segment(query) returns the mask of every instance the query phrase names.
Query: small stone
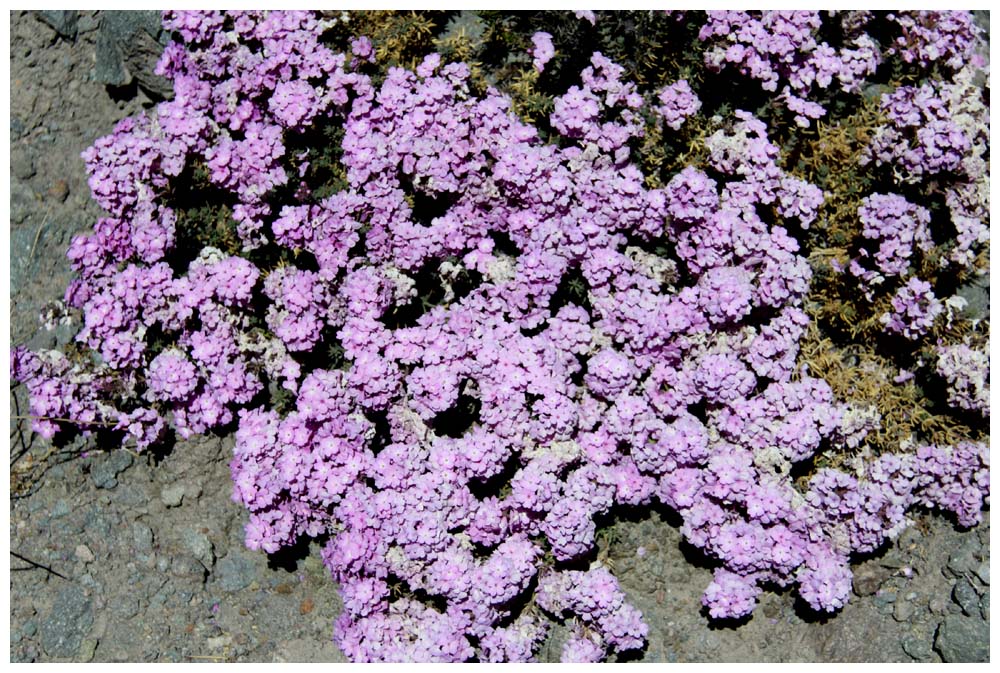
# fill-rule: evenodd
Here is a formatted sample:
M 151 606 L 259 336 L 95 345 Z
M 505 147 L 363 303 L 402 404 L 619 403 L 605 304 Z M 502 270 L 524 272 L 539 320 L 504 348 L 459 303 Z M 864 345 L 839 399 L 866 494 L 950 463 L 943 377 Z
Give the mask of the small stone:
M 983 619 L 988 622 L 990 617 L 990 595 L 987 591 L 982 597 L 980 601 L 980 613 Z
M 255 573 L 254 563 L 244 556 L 232 552 L 215 565 L 215 574 L 219 585 L 225 592 L 236 592 L 250 585 L 253 581 Z
M 78 32 L 79 11 L 74 10 L 41 10 L 36 12 L 37 16 L 57 32 L 62 37 L 71 40 L 75 38 Z
M 80 561 L 84 563 L 91 563 L 96 559 L 94 554 L 85 544 L 78 544 L 75 549 L 75 557 Z
M 853 582 L 853 587 L 854 593 L 860 597 L 869 596 L 875 594 L 883 582 L 889 577 L 890 573 L 887 569 L 881 567 L 873 564 L 867 564 L 859 567 L 855 572 Z
M 154 538 L 152 529 L 147 525 L 141 522 L 135 522 L 132 527 L 133 537 L 137 550 L 142 553 L 149 554 L 153 549 L 153 540 Z
M 11 172 L 15 177 L 22 180 L 26 180 L 32 177 L 36 174 L 36 168 L 33 159 L 26 149 L 22 147 L 16 147 L 10 152 Z
M 975 557 L 975 553 L 978 548 L 978 544 L 975 538 L 970 538 L 950 555 L 947 567 L 955 577 L 962 577 L 971 572 L 979 566 L 979 562 Z
M 206 535 L 196 528 L 186 528 L 182 533 L 182 539 L 186 548 L 190 551 L 194 558 L 198 559 L 206 569 L 211 569 L 215 560 L 213 545 Z
M 903 639 L 901 644 L 904 651 L 915 660 L 920 661 L 925 661 L 931 658 L 933 651 L 931 643 L 928 639 L 913 635 L 910 635 Z
M 37 626 L 34 620 L 28 620 L 22 628 L 23 635 L 27 637 L 31 637 L 35 635 L 37 631 Z
M 947 614 L 950 601 L 941 596 L 934 596 L 929 601 L 928 608 L 932 614 L 939 615 Z
M 185 493 L 185 488 L 183 484 L 173 484 L 163 488 L 161 492 L 161 501 L 168 507 L 178 507 L 182 503 Z
M 66 180 L 59 179 L 52 184 L 47 191 L 47 195 L 51 198 L 59 202 L 65 202 L 69 194 L 69 188 Z
M 315 603 L 312 599 L 307 597 L 301 601 L 299 610 L 301 615 L 305 615 L 311 613 L 315 607 Z
M 91 32 L 95 30 L 99 27 L 99 22 L 97 18 L 90 15 L 85 14 L 79 18 L 77 29 L 80 34 Z
M 975 574 L 984 585 L 988 586 L 990 583 L 990 567 L 988 561 L 984 561 L 974 570 Z
M 81 644 L 79 654 L 81 662 L 91 662 L 94 658 L 99 642 L 97 639 L 84 639 Z
M 979 612 L 979 597 L 976 591 L 967 580 L 959 580 L 955 585 L 952 592 L 953 601 L 961 607 L 963 613 L 967 616 L 971 616 Z
M 874 596 L 873 601 L 878 607 L 882 607 L 890 605 L 896 601 L 897 595 L 895 590 L 890 591 L 884 590 L 879 590 Z
M 893 610 L 893 618 L 898 622 L 907 622 L 912 618 L 916 610 L 916 607 L 912 601 L 901 599 L 895 602 Z
M 972 618 L 959 615 L 949 615 L 939 627 L 935 640 L 935 649 L 945 662 L 985 662 L 989 660 L 989 643 L 990 637 L 988 623 L 978 618 Z
M 214 637 L 211 637 L 206 640 L 206 644 L 211 651 L 216 651 L 221 650 L 232 643 L 232 636 L 227 634 Z

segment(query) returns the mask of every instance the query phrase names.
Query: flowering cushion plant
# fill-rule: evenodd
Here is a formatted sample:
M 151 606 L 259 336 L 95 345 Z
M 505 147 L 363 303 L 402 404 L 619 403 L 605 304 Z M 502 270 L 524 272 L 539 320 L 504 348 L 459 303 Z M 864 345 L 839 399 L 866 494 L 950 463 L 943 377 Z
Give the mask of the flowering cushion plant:
M 84 154 L 94 198 L 109 212 L 68 253 L 78 273 L 65 298 L 85 319 L 77 340 L 100 357 L 76 362 L 57 352 L 12 352 L 13 376 L 28 387 L 39 434 L 110 423 L 140 450 L 162 440 L 169 425 L 181 436 L 234 428 L 233 498 L 249 510 L 246 545 L 272 553 L 305 537 L 324 537 L 323 560 L 341 589 L 345 606 L 332 631 L 337 644 L 355 661 L 521 661 L 533 659 L 554 620 L 573 620 L 564 661 L 594 661 L 643 646 L 649 628 L 610 570 L 594 559 L 598 518 L 622 506 L 665 505 L 681 515 L 683 536 L 718 564 L 703 601 L 712 619 L 750 615 L 764 584 L 793 588 L 814 611 L 835 612 L 850 598 L 852 554 L 876 549 L 908 525 L 907 511 L 918 505 L 952 511 L 961 525 L 975 525 L 989 496 L 989 449 L 978 435 L 948 446 L 920 439 L 865 458 L 866 436 L 879 427 L 878 415 L 841 398 L 802 361 L 813 269 L 802 242 L 819 223 L 827 194 L 788 166 L 762 115 L 740 108 L 705 119 L 695 80 L 676 77 L 656 91 L 641 91 L 620 65 L 596 51 L 574 84 L 552 99 L 551 135 L 520 119 L 500 88 L 477 89 L 470 66 L 431 53 L 414 68 L 379 69 L 372 40 L 360 36 L 340 53 L 323 38 L 336 20 L 306 12 L 168 12 L 163 24 L 179 38 L 166 48 L 157 71 L 173 80 L 175 96 L 148 116 L 125 120 Z M 809 96 L 832 85 L 853 96 L 882 57 L 972 69 L 973 24 L 950 18 L 937 36 L 923 14 L 894 17 L 912 41 L 881 48 L 867 33 L 864 12 L 837 17 L 851 41 L 837 50 L 816 40 L 819 12 L 710 13 L 700 33 L 709 70 L 736 66 L 778 97 L 802 126 L 828 112 Z M 858 206 L 859 245 L 843 281 L 875 298 L 898 286 L 880 319 L 887 333 L 924 345 L 945 309 L 911 264 L 936 246 L 928 210 L 897 193 L 871 192 Z M 915 176 L 964 168 L 951 184 L 958 240 L 949 264 L 972 268 L 986 214 L 966 188 L 982 178 L 975 137 L 955 123 L 932 140 L 914 132 L 902 111 L 871 144 L 869 164 L 893 164 Z M 952 406 L 988 415 L 988 366 L 971 347 L 941 343 L 935 371 L 949 381 Z M 698 157 L 656 188 L 634 156 L 648 129 L 682 134 L 699 116 Z M 192 246 L 191 216 L 177 192 L 197 172 L 230 222 L 230 245 Z M 546 31 L 532 35 L 531 68 L 540 74 L 562 46 Z M 792 471 L 836 449 L 858 457 L 849 465 L 818 468 L 803 482 Z M 905 99 L 903 86 L 882 103 L 937 115 L 928 95 Z M 338 186 L 316 184 L 316 169 L 334 153 L 340 174 Z M 335 146 L 303 146 L 315 128 L 337 128 Z M 966 376 L 968 361 L 986 371 Z

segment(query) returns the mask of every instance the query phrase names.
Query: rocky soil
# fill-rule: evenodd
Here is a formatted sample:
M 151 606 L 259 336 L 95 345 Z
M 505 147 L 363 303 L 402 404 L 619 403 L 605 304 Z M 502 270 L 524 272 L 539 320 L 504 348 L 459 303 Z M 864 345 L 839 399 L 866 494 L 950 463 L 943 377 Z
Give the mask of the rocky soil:
M 30 433 L 27 423 L 17 418 L 26 409 L 23 391 L 11 388 L 10 605 L 10 661 L 52 661 L 345 661 L 329 637 L 340 602 L 313 543 L 274 558 L 243 548 L 244 509 L 232 502 L 228 466 L 233 438 L 213 436 L 177 444 L 168 454 L 138 456 L 122 450 L 107 451 L 92 440 L 55 450 Z M 739 624 L 710 625 L 700 605 L 700 594 L 711 578 L 711 567 L 683 543 L 668 512 L 656 512 L 616 523 L 602 542 L 602 551 L 650 626 L 649 644 L 639 659 L 652 662 L 751 661 L 904 662 L 989 661 L 989 512 L 979 528 L 962 532 L 941 516 L 919 513 L 916 524 L 877 557 L 858 560 L 851 603 L 838 615 L 825 619 L 810 614 L 789 592 L 764 594 L 754 616 Z M 72 235 L 89 229 L 101 212 L 91 203 L 80 153 L 121 118 L 150 108 L 163 89 L 150 72 L 150 56 L 162 40 L 148 14 L 57 13 L 12 12 L 11 21 L 11 102 L 10 249 L 11 343 L 43 348 L 69 342 L 76 328 L 40 329 L 37 315 L 46 303 L 60 297 L 72 274 L 63 254 Z M 542 655 L 545 660 L 558 660 L 561 635 L 557 629 Z

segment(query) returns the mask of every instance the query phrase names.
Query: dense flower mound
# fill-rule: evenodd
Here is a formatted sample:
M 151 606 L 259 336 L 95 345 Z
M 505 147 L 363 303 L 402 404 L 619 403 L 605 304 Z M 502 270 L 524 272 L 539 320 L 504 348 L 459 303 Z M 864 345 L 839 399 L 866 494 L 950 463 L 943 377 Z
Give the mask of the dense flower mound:
M 301 12 L 166 12 L 163 21 L 184 40 L 167 47 L 159 71 L 174 79 L 176 96 L 148 117 L 128 119 L 85 154 L 95 199 L 110 213 L 69 250 L 78 275 L 66 299 L 86 317 L 77 341 L 99 353 L 99 362 L 72 363 L 59 353 L 12 353 L 13 376 L 29 387 L 36 431 L 51 437 L 72 418 L 83 430 L 112 425 L 146 448 L 172 426 L 182 436 L 235 425 L 234 498 L 250 511 L 246 545 L 272 553 L 305 537 L 328 537 L 322 556 L 345 601 L 333 639 L 355 661 L 528 661 L 548 636 L 550 620 L 573 620 L 564 661 L 594 661 L 643 646 L 649 629 L 610 570 L 594 559 L 598 518 L 622 506 L 666 505 L 681 515 L 683 536 L 719 564 L 703 601 L 713 619 L 750 615 L 764 584 L 792 587 L 815 611 L 836 612 L 849 598 L 851 553 L 872 551 L 905 528 L 911 506 L 939 507 L 972 526 L 989 496 L 989 450 L 984 443 L 903 447 L 847 470 L 820 469 L 805 486 L 791 476 L 823 447 L 858 448 L 878 420 L 836 399 L 829 385 L 797 363 L 812 272 L 794 234 L 813 225 L 825 197 L 821 189 L 784 170 L 765 122 L 740 109 L 704 139 L 705 164 L 680 170 L 663 188 L 649 189 L 632 157 L 646 105 L 674 133 L 702 106 L 685 79 L 646 95 L 623 77 L 623 68 L 596 52 L 575 86 L 556 99 L 550 121 L 559 142 L 541 142 L 538 128 L 520 121 L 498 89 L 472 94 L 469 67 L 430 54 L 413 71 L 394 67 L 377 80 L 367 74 L 373 45 L 359 38 L 348 55 L 322 42 L 323 20 Z M 852 45 L 836 51 L 814 40 L 817 19 L 803 11 L 760 19 L 712 12 L 702 39 L 737 41 L 711 56 L 718 65 L 740 62 L 773 91 L 782 83 L 789 106 L 816 86 L 855 87 L 877 60 L 854 15 Z M 853 268 L 868 287 L 904 273 L 914 251 L 930 243 L 926 210 L 896 194 L 874 194 L 858 212 L 872 251 Z M 231 208 L 243 253 L 180 249 L 172 184 L 192 166 L 200 167 Z M 937 366 L 956 406 L 988 415 L 988 357 L 967 347 L 942 348 Z M 340 125 L 345 187 L 320 197 L 304 177 L 314 155 L 290 152 L 297 139 L 320 122 Z M 916 339 L 943 310 L 929 288 L 914 280 L 897 292 L 886 328 Z M 926 29 L 898 48 L 920 61 L 934 52 Z M 551 35 L 536 33 L 532 57 L 539 72 L 554 55 Z M 955 25 L 941 58 L 960 59 L 968 26 Z M 285 409 L 271 403 L 281 387 L 295 398 Z M 316 361 L 334 345 L 343 353 L 340 363 Z

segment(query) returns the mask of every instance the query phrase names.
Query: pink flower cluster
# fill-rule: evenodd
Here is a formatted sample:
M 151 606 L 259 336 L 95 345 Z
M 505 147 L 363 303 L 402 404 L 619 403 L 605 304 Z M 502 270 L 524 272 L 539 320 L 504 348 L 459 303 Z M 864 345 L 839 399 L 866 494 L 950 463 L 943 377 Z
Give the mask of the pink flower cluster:
M 861 280 L 863 287 L 869 290 L 884 282 L 886 278 L 906 275 L 918 251 L 928 252 L 933 246 L 930 230 L 931 213 L 924 207 L 908 202 L 903 196 L 896 194 L 873 194 L 864 199 L 858 209 L 858 217 L 862 226 L 862 235 L 868 240 L 878 244 L 878 251 L 872 255 L 867 248 L 862 246 L 857 257 L 851 261 L 850 271 Z
M 682 79 L 670 85 L 665 86 L 657 92 L 658 105 L 653 110 L 662 118 L 665 125 L 674 130 L 679 130 L 686 119 L 701 110 L 701 102 L 692 90 L 687 80 Z
M 668 505 L 680 515 L 684 537 L 720 563 L 703 601 L 716 619 L 747 616 L 765 584 L 793 587 L 814 610 L 834 612 L 849 599 L 851 553 L 872 550 L 904 528 L 911 505 L 941 507 L 971 526 L 989 497 L 988 446 L 970 443 L 883 456 L 854 473 L 821 470 L 803 492 L 791 472 L 825 445 L 857 447 L 870 424 L 796 363 L 808 319 L 803 306 L 812 275 L 786 222 L 808 228 L 824 199 L 821 189 L 787 173 L 761 119 L 740 110 L 705 141 L 707 168 L 685 167 L 661 189 L 649 189 L 628 148 L 643 134 L 643 97 L 621 67 L 595 52 L 578 85 L 556 99 L 550 124 L 563 138 L 551 145 L 511 112 L 511 100 L 495 89 L 473 96 L 468 67 L 430 54 L 413 70 L 390 68 L 378 85 L 354 66 L 373 57 L 369 40 L 354 40 L 352 63 L 322 43 L 323 20 L 308 12 L 166 12 L 164 22 L 186 42 L 168 46 L 159 70 L 174 79 L 177 96 L 148 119 L 127 120 L 86 154 L 95 198 L 111 213 L 69 251 L 79 275 L 66 299 L 85 314 L 79 340 L 101 354 L 101 365 L 73 365 L 58 353 L 13 352 L 12 371 L 29 388 L 38 431 L 49 437 L 66 425 L 113 424 L 144 448 L 171 422 L 181 436 L 235 424 L 232 497 L 250 512 L 246 545 L 272 553 L 305 537 L 329 537 L 321 555 L 344 598 L 333 639 L 354 661 L 531 661 L 547 636 L 550 620 L 573 620 L 564 661 L 594 661 L 643 646 L 649 629 L 610 571 L 594 560 L 598 517 L 622 506 Z M 767 83 L 828 81 L 811 13 L 768 13 L 759 19 L 713 13 L 704 40 L 730 25 L 745 51 L 752 42 L 765 51 L 744 59 Z M 191 165 L 205 166 L 212 183 L 231 201 L 245 256 L 178 249 L 169 185 Z M 859 273 L 903 276 L 915 251 L 929 242 L 927 211 L 900 196 L 876 194 L 867 198 L 859 216 L 878 253 L 855 262 Z M 348 185 L 326 198 L 288 188 L 291 139 L 324 118 L 343 127 L 342 158 Z M 900 296 L 901 331 L 925 329 L 928 289 L 912 282 Z M 662 103 L 666 127 L 697 109 L 697 99 L 678 83 Z M 275 268 L 259 268 L 248 257 L 258 248 L 281 256 Z M 276 383 L 295 396 L 286 412 L 270 406 Z M 980 389 L 957 378 L 951 385 L 959 405 Z M 670 259 L 647 250 L 664 239 L 674 246 Z M 334 347 L 344 354 L 338 369 L 322 359 Z M 544 36 L 536 45 L 535 60 L 547 60 Z M 942 349 L 941 375 L 950 378 L 949 355 Z
M 540 31 L 532 34 L 532 46 L 530 53 L 533 59 L 533 64 L 535 68 L 539 73 L 543 72 L 544 67 L 555 54 L 555 50 L 552 41 L 552 35 L 546 32 Z
M 881 60 L 880 50 L 876 42 L 862 31 L 867 21 L 857 13 L 845 12 L 845 46 L 837 49 L 817 39 L 823 20 L 819 11 L 776 11 L 748 12 L 720 10 L 708 12 L 708 20 L 700 29 L 699 38 L 710 43 L 705 55 L 705 63 L 708 68 L 718 71 L 728 66 L 734 67 L 742 74 L 761 81 L 761 88 L 776 93 L 781 86 L 780 96 L 800 126 L 809 126 L 811 121 L 825 116 L 826 108 L 811 99 L 813 88 L 828 89 L 836 79 L 842 91 L 858 91 L 865 78 L 874 73 Z
M 958 408 L 976 412 L 985 417 L 989 417 L 990 407 L 989 368 L 989 353 L 987 349 L 972 347 L 968 342 L 949 345 L 940 345 L 936 348 L 937 354 L 936 371 L 947 383 L 948 397 L 949 403 Z
M 981 30 L 974 22 L 970 13 L 954 11 L 919 11 L 894 12 L 887 17 L 900 26 L 901 35 L 896 38 L 893 50 L 898 52 L 906 63 L 915 63 L 923 67 L 928 67 L 937 62 L 942 62 L 954 69 L 959 69 L 974 57 Z
M 899 289 L 892 299 L 892 311 L 884 314 L 880 318 L 887 331 L 901 335 L 908 339 L 918 339 L 929 331 L 937 317 L 943 313 L 944 307 L 934 294 L 930 283 L 913 276 L 908 282 Z
M 989 240 L 989 179 L 988 160 L 990 119 L 988 98 L 978 80 L 988 73 L 988 68 L 971 58 L 949 81 L 931 80 L 919 86 L 904 86 L 882 96 L 881 106 L 888 122 L 876 129 L 863 157 L 863 162 L 891 167 L 894 177 L 902 182 L 917 184 L 929 177 L 942 184 L 953 225 L 957 232 L 956 243 L 946 260 L 968 269 Z M 950 17 L 955 13 L 943 13 Z

